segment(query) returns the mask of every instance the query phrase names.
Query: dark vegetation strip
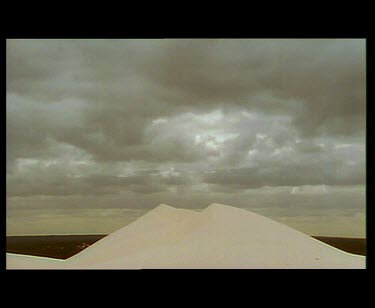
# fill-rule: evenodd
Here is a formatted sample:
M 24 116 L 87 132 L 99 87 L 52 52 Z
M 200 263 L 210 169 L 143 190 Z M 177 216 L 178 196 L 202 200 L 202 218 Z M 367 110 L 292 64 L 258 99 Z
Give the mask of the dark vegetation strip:
M 347 252 L 366 256 L 366 239 L 364 238 L 348 238 L 336 237 L 316 236 L 312 236 L 315 238 L 327 244 Z
M 107 236 L 102 234 L 103 235 L 62 235 L 28 236 L 7 236 L 7 252 L 21 254 L 40 256 L 62 259 L 66 259 L 72 256 L 91 245 L 105 236 Z

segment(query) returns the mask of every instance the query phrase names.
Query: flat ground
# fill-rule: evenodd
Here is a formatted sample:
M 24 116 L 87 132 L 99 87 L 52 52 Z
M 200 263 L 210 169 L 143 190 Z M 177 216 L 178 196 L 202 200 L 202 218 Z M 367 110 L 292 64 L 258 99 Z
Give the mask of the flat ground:
M 105 234 L 100 234 L 96 235 L 57 235 L 35 236 L 7 236 L 6 248 L 7 252 L 12 253 L 49 257 L 61 259 L 66 259 L 74 255 L 97 241 L 105 236 Z M 366 239 L 360 238 L 325 237 L 321 236 L 312 236 L 315 238 L 332 246 L 351 253 L 362 255 L 366 255 Z

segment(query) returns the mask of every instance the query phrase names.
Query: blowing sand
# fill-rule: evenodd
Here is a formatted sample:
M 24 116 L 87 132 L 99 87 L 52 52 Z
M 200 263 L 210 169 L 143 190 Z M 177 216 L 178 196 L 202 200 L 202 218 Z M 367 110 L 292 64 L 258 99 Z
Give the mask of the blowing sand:
M 65 260 L 53 259 L 7 253 L 7 269 L 127 269 L 180 268 L 275 269 L 303 268 L 330 269 L 339 268 L 346 269 L 360 269 L 366 267 L 365 257 L 348 253 L 321 242 L 303 233 L 265 217 L 246 210 L 226 205 L 214 203 L 201 212 L 179 209 L 163 204 L 150 211 L 132 223 L 110 234 L 79 253 Z

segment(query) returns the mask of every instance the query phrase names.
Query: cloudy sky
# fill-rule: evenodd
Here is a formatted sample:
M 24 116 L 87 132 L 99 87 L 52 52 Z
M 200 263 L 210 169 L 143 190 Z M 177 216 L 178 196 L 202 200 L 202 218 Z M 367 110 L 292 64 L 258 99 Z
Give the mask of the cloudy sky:
M 7 234 L 61 233 L 104 233 L 113 231 L 162 202 L 177 207 L 200 209 L 215 201 L 249 209 L 313 235 L 365 236 L 365 124 L 366 101 L 365 39 L 294 39 L 249 39 L 107 40 L 7 40 L 7 147 Z

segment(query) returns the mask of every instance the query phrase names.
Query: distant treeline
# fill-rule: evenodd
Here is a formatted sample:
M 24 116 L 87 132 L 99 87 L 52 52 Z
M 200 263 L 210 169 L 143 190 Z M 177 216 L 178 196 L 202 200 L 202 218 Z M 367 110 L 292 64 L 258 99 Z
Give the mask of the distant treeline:
M 7 244 L 7 252 L 55 258 L 62 259 L 66 259 L 74 255 L 107 235 L 100 234 L 102 235 L 56 235 L 34 236 L 7 236 L 6 242 Z
M 316 236 L 312 236 L 315 238 L 327 244 L 347 252 L 366 256 L 366 239 L 364 238 L 352 238 L 334 237 Z

